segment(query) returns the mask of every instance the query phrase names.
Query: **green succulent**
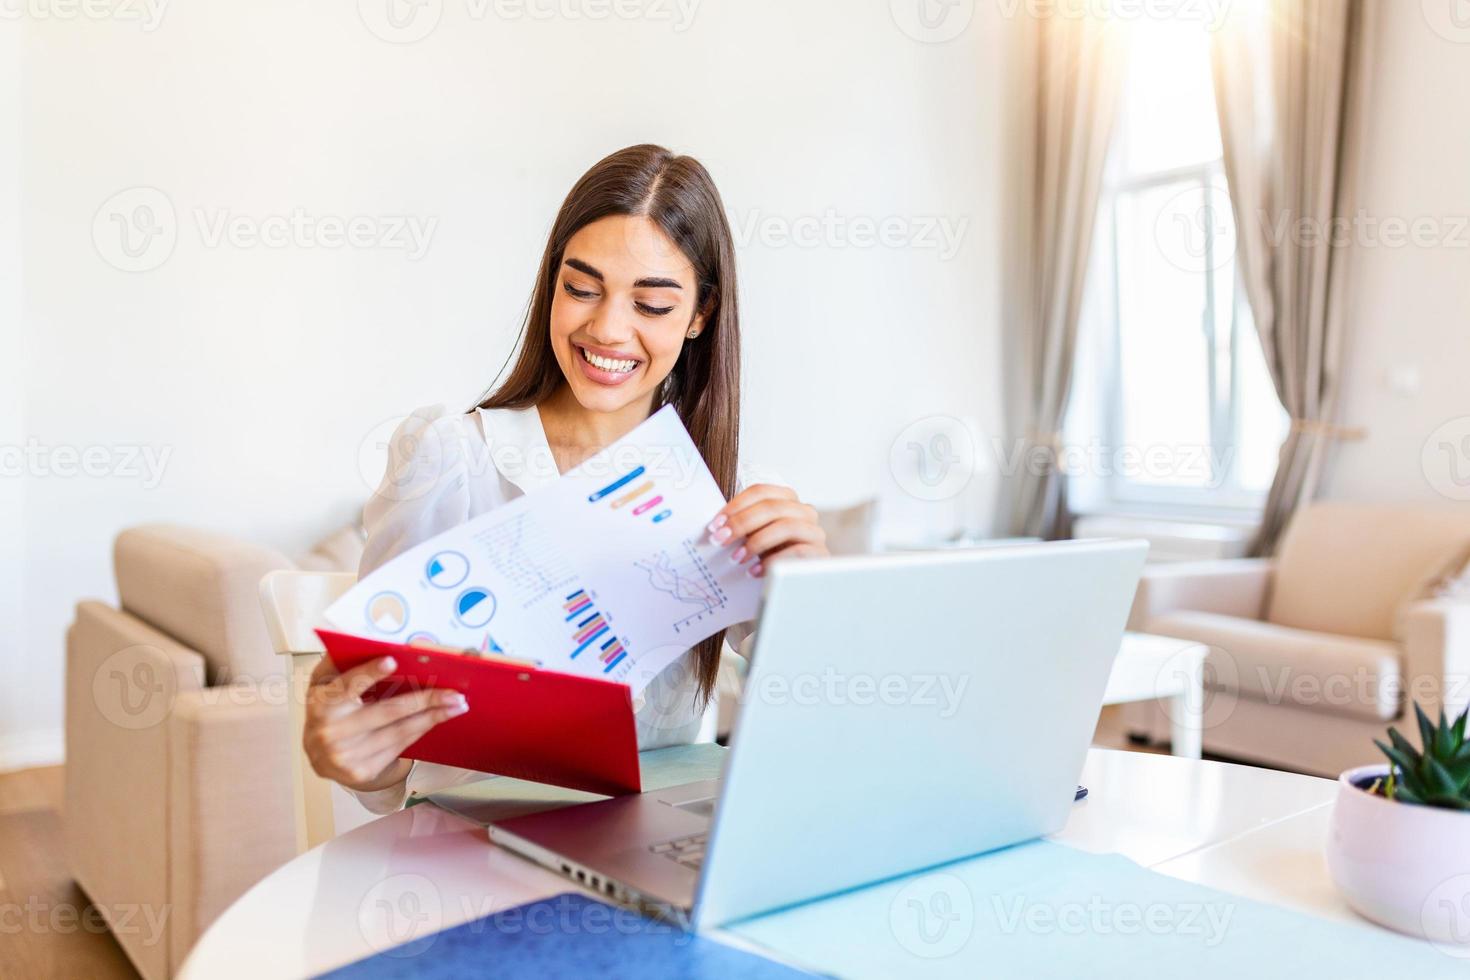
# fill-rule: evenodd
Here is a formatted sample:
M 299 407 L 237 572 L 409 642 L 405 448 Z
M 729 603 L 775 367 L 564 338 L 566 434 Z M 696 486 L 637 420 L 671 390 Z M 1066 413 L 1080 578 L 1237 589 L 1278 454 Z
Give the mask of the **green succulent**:
M 1441 708 L 1438 725 L 1434 725 L 1416 703 L 1415 710 L 1423 747 L 1421 752 L 1394 728 L 1387 730 L 1391 745 L 1374 740 L 1393 765 L 1384 794 L 1393 800 L 1443 808 L 1470 811 L 1470 742 L 1466 742 L 1468 708 L 1451 726 Z

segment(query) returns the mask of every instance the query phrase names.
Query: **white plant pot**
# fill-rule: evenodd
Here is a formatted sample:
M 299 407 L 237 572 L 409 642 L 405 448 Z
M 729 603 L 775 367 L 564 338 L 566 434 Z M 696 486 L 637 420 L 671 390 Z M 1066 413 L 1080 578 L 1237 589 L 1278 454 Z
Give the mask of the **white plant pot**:
M 1359 914 L 1397 931 L 1430 940 L 1450 954 L 1470 958 L 1470 812 L 1396 802 L 1360 789 L 1358 783 L 1389 775 L 1387 764 L 1356 768 L 1340 775 L 1327 846 L 1327 862 L 1333 879 L 1350 904 Z

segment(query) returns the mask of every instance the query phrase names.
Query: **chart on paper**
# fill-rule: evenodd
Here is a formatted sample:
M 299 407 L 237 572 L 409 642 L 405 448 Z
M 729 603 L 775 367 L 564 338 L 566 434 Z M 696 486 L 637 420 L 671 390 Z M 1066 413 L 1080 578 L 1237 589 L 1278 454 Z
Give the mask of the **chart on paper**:
M 669 624 L 676 634 L 683 634 L 724 608 L 728 601 L 728 596 L 695 543 L 686 539 L 677 551 L 662 549 L 645 559 L 634 563 L 635 567 L 646 576 L 648 586 L 660 598 L 673 601 L 671 605 L 674 615 Z

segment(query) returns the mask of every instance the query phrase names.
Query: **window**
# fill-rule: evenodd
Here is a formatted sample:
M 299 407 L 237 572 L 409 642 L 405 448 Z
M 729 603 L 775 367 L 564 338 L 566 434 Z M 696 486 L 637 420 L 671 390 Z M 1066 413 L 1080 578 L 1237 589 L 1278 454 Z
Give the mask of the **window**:
M 1083 467 L 1077 501 L 1081 508 L 1116 505 L 1156 509 L 1259 508 L 1272 479 L 1287 419 L 1274 392 L 1245 298 L 1237 283 L 1233 226 L 1210 72 L 1209 34 L 1197 21 L 1178 20 L 1137 21 L 1101 200 L 1082 325 L 1068 442 L 1099 447 L 1098 464 Z

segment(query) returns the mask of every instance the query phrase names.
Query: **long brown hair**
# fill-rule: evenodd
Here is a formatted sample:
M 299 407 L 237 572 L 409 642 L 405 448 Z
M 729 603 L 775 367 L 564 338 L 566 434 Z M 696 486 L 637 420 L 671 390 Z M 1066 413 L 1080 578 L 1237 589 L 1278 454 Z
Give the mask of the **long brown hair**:
M 598 162 L 576 182 L 561 206 L 545 248 L 521 334 L 519 354 L 507 378 L 486 394 L 478 407 L 525 409 L 539 404 L 556 391 L 564 379 L 550 343 L 550 316 L 557 276 L 568 242 L 581 228 L 608 216 L 644 216 L 653 221 L 693 265 L 698 285 L 696 308 L 706 319 L 699 337 L 686 341 L 672 371 L 657 392 L 654 408 L 673 404 L 726 498 L 735 492 L 739 426 L 740 337 L 733 240 L 721 198 L 707 170 L 693 157 L 677 155 L 659 145 L 643 144 L 621 149 Z M 707 704 L 715 686 L 724 631 L 695 646 L 699 700 Z

